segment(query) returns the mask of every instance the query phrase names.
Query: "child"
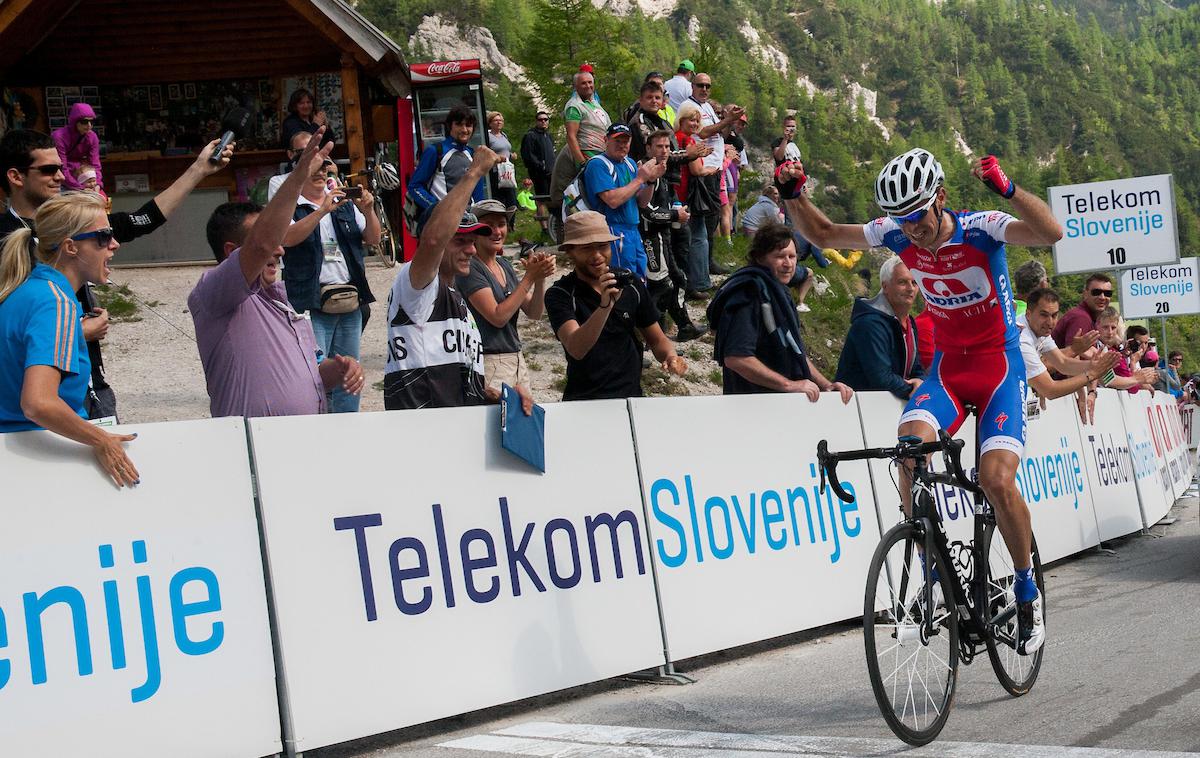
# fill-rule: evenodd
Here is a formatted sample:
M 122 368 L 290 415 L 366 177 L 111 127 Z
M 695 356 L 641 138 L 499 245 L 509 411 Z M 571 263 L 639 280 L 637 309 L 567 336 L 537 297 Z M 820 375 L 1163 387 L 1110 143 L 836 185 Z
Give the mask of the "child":
M 517 203 L 519 207 L 527 210 L 536 211 L 536 204 L 533 198 L 533 183 L 531 179 L 527 178 L 523 180 L 522 189 L 517 195 Z

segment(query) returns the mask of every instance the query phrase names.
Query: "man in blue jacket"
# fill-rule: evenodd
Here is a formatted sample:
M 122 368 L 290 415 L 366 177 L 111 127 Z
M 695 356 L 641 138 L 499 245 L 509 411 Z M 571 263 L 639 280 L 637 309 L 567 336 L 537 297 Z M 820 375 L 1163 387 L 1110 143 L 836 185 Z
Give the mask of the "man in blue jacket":
M 467 173 L 473 159 L 473 149 L 470 143 L 476 129 L 477 119 L 473 111 L 461 104 L 450 109 L 444 120 L 445 138 L 441 141 L 427 145 L 408 183 L 407 190 L 421 210 L 421 225 L 429 218 L 433 208 Z M 471 202 L 480 202 L 485 199 L 485 186 L 481 179 L 472 190 Z
M 835 381 L 846 384 L 856 391 L 886 390 L 905 401 L 920 384 L 924 374 L 917 350 L 917 326 L 910 312 L 917 293 L 917 284 L 911 272 L 898 256 L 891 256 L 880 268 L 881 291 L 873 298 L 856 298 L 851 316 L 851 324 L 839 362 Z

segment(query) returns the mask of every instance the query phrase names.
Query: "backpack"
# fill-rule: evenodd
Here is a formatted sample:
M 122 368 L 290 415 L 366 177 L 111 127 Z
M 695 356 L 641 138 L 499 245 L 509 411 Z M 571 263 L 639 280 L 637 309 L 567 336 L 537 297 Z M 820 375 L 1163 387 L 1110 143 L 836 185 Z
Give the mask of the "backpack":
M 611 177 L 615 182 L 617 178 L 616 167 L 606 155 L 600 154 L 588 160 L 568 186 L 564 189 L 561 213 L 564 223 L 569 216 L 581 211 L 599 211 L 600 209 L 591 207 L 586 198 L 586 188 L 585 175 L 588 165 L 594 160 L 600 160 L 605 164 Z
M 403 222 L 413 237 L 419 237 L 420 228 L 423 224 L 426 211 L 416 201 L 414 195 L 406 190 L 402 210 Z M 435 146 L 436 152 L 435 169 L 434 173 L 441 171 L 441 164 L 443 156 L 443 142 L 438 142 Z

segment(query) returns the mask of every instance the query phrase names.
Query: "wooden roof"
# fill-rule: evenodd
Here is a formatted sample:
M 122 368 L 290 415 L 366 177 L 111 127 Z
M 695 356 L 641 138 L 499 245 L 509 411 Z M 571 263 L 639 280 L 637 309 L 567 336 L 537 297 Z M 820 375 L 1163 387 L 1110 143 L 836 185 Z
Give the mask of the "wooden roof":
M 342 0 L 65 0 L 0 0 L 0 79 L 11 85 L 25 86 L 83 83 L 113 85 L 280 76 L 340 69 L 345 54 L 398 97 L 409 93 L 408 71 L 399 47 Z

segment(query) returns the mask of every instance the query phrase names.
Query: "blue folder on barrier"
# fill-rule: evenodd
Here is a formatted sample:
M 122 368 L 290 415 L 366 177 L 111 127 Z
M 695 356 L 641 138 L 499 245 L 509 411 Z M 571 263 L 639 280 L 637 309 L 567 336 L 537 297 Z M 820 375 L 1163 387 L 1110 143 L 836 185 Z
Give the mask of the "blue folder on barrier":
M 502 447 L 525 461 L 543 473 L 545 472 L 545 412 L 542 406 L 534 404 L 531 416 L 526 416 L 521 406 L 521 396 L 508 384 L 503 384 L 501 394 L 501 413 L 500 418 Z

